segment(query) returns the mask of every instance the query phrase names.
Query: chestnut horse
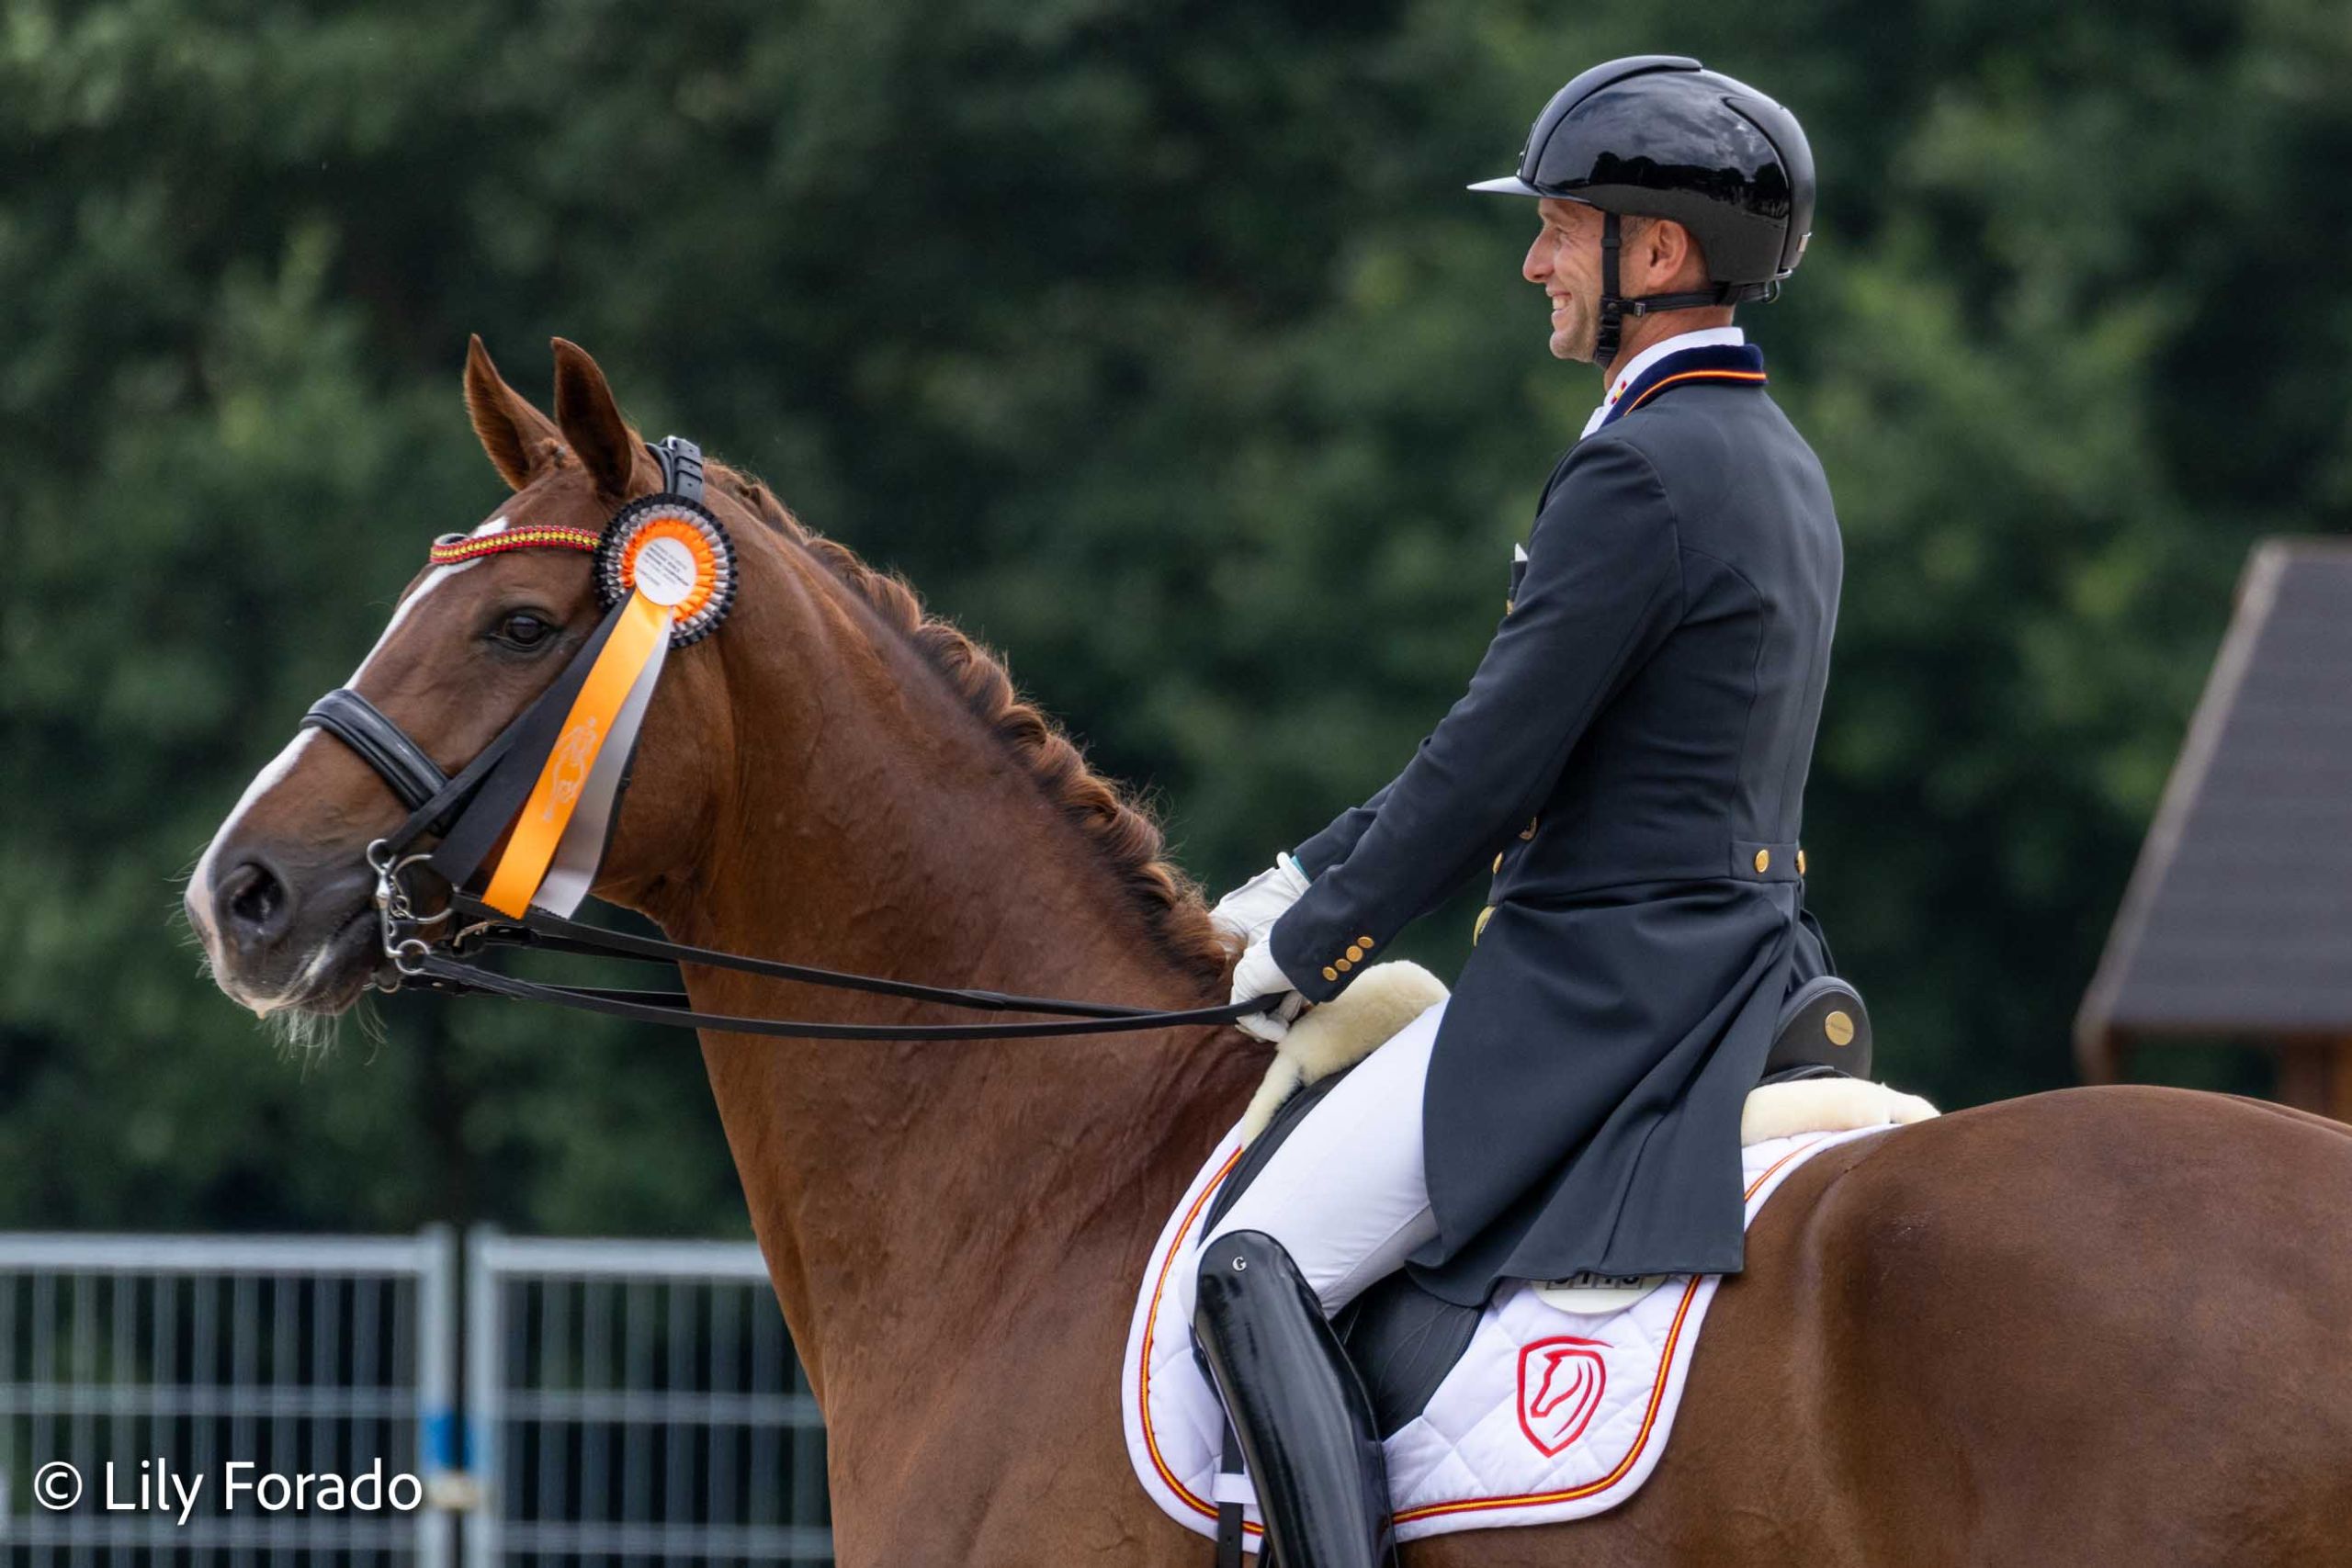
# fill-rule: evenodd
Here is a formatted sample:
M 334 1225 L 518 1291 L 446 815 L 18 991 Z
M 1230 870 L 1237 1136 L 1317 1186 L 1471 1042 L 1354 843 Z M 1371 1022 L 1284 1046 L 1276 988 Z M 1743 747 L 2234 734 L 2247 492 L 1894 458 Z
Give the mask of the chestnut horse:
M 1411 1565 L 2276 1564 L 2352 1561 L 2352 1138 L 2341 1125 L 2252 1101 L 2127 1087 L 2062 1092 L 1985 1107 L 1835 1149 L 1812 1162 L 1762 1212 L 1747 1267 L 1715 1300 L 1668 1454 L 1645 1489 L 1615 1511 L 1572 1525 L 1450 1535 L 1405 1549 Z M 1210 1546 L 1166 1519 L 1128 1472 L 1116 1383 L 1134 1289 L 1162 1220 L 1265 1065 L 1238 1031 L 1197 1028 L 1098 1038 L 876 1045 L 705 1034 L 701 1050 L 772 1280 L 828 1422 L 836 1551 L 842 1564 L 1205 1564 Z M 801 526 L 762 484 L 712 464 L 710 502 L 737 539 L 741 587 L 729 625 L 670 660 L 644 725 L 631 784 L 595 891 L 687 942 L 911 979 L 1178 1009 L 1222 1002 L 1231 959 L 1150 822 L 1015 692 L 993 657 L 923 610 L 908 587 Z M 341 745 L 306 731 L 252 784 L 200 863 L 187 899 L 222 989 L 257 1012 L 345 1009 L 379 964 L 364 848 L 405 815 L 373 771 Z M 351 682 L 454 772 L 552 678 L 599 617 L 587 558 L 571 551 L 524 550 L 424 576 Z M 590 357 L 560 342 L 552 422 L 503 382 L 476 341 L 464 377 L 470 420 L 511 495 L 506 520 L 595 529 L 659 475 Z M 790 1012 L 808 993 L 773 980 L 691 969 L 694 1005 L 736 1014 Z M 847 1021 L 940 1021 L 936 1010 L 863 996 L 835 1008 Z

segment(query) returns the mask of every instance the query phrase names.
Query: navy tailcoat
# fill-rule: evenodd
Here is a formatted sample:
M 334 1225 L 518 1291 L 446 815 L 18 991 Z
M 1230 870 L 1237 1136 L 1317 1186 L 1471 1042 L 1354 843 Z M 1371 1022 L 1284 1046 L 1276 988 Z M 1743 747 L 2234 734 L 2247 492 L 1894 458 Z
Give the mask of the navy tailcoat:
M 1738 1126 L 1787 992 L 1831 962 L 1802 900 L 1801 807 L 1827 671 L 1842 568 L 1840 537 L 1820 463 L 1765 390 L 1758 352 L 1732 345 L 1669 355 L 1624 390 L 1609 422 L 1571 447 L 1551 476 L 1507 590 L 1507 610 L 1469 687 L 1393 782 L 1295 851 L 1312 885 L 1272 931 L 1272 956 L 1310 1000 L 1331 998 L 1409 922 L 1491 865 L 1490 900 L 1434 1045 L 1423 1110 L 1427 1177 L 1439 1235 L 1410 1260 L 1419 1283 L 1449 1300 L 1476 1303 L 1500 1280 L 1739 1270 L 1744 1254 Z

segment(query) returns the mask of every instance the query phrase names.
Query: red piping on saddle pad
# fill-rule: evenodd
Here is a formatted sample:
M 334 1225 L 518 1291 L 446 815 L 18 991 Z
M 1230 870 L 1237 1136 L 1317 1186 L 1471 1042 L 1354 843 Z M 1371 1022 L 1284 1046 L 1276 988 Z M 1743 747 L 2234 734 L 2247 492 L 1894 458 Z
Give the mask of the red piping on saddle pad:
M 1659 1356 L 1660 1373 L 1654 1385 L 1640 1431 L 1621 1463 L 1608 1476 L 1577 1488 L 1544 1494 L 1465 1500 L 1427 1506 L 1395 1515 L 1396 1525 L 1448 1515 L 1559 1504 L 1586 1498 L 1618 1483 L 1638 1461 L 1654 1431 L 1668 1380 L 1666 1374 L 1703 1276 L 1693 1276 L 1687 1284 Z M 1147 1446 L 1157 1472 L 1176 1496 L 1208 1519 L 1216 1517 L 1216 1506 L 1197 1497 L 1172 1473 L 1161 1455 L 1151 1423 L 1150 1387 L 1151 1352 L 1159 1308 L 1170 1271 L 1200 1214 L 1239 1160 L 1242 1151 L 1237 1148 L 1191 1207 L 1169 1249 L 1154 1288 L 1140 1355 L 1139 1413 Z M 1817 1137 L 1792 1148 L 1755 1178 L 1742 1194 L 1748 1201 L 1782 1168 L 1819 1142 Z M 1245 1522 L 1243 1530 L 1252 1538 L 1263 1536 L 1261 1526 Z

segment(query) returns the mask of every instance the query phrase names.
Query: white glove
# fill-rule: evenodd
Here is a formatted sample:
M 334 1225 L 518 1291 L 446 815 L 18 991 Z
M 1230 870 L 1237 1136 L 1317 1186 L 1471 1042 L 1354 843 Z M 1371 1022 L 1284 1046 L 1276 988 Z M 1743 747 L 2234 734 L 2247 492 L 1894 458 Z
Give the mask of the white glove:
M 1269 942 L 1261 939 L 1251 943 L 1235 968 L 1230 1002 L 1238 1003 L 1279 993 L 1288 993 L 1271 1012 L 1248 1015 L 1237 1021 L 1237 1028 L 1269 1043 L 1278 1043 L 1287 1032 L 1290 1022 L 1305 1010 L 1306 1002 L 1274 960 Z
M 1275 921 L 1308 889 L 1308 880 L 1290 852 L 1278 853 L 1274 865 L 1220 899 L 1211 912 L 1211 919 L 1245 946 L 1262 942 Z

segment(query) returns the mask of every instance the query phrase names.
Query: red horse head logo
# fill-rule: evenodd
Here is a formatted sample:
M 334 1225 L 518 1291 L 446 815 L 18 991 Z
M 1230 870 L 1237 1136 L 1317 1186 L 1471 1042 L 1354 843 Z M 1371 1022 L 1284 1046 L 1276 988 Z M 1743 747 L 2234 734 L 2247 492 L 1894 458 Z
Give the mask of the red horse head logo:
M 1532 1444 L 1547 1457 L 1559 1455 L 1581 1435 L 1597 1409 L 1607 1382 L 1603 1352 L 1611 1348 L 1603 1342 L 1570 1337 L 1555 1337 L 1523 1347 L 1519 1360 L 1518 1417 L 1522 1430 Z

